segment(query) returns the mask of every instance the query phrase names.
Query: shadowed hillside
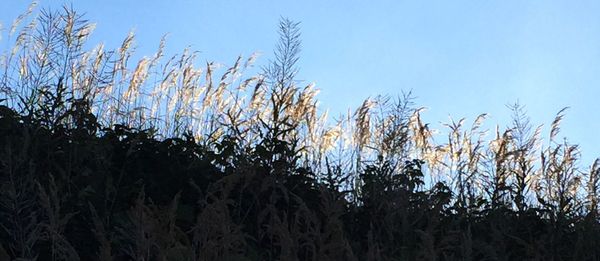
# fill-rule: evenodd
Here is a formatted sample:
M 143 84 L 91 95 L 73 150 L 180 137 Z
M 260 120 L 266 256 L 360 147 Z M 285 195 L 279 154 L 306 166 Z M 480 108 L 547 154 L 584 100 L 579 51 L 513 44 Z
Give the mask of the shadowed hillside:
M 63 10 L 43 10 L 35 17 L 32 10 L 17 19 L 1 40 L 11 45 L 0 52 L 0 260 L 438 260 L 600 260 L 600 224 L 598 220 L 599 161 L 582 170 L 577 146 L 557 138 L 565 110 L 558 111 L 548 134 L 531 125 L 522 105 L 512 105 L 513 119 L 511 128 L 493 130 L 491 140 L 480 126 L 487 116 L 483 113 L 470 124 L 463 120 L 447 124 L 447 139 L 437 144 L 410 92 L 395 98 L 383 95 L 366 101 L 352 113 L 332 121 L 317 107 L 316 90 L 312 85 L 302 86 L 295 79 L 301 46 L 299 24 L 283 18 L 279 23 L 279 39 L 272 58 L 257 75 L 243 76 L 254 64 L 256 56 L 240 57 L 229 68 L 218 68 L 212 63 L 198 65 L 195 52 L 188 50 L 171 57 L 163 53 L 165 40 L 155 54 L 132 61 L 134 34 L 129 34 L 117 49 L 85 42 L 94 26 L 68 7 Z

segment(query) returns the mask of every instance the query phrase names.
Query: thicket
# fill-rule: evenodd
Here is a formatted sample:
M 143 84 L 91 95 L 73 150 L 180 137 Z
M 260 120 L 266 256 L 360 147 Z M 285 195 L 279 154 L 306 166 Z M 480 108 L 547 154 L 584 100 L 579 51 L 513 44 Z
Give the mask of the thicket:
M 447 141 L 438 145 L 409 93 L 394 99 L 385 96 L 368 99 L 355 111 L 328 124 L 327 116 L 317 108 L 314 86 L 300 87 L 294 76 L 300 48 L 299 24 L 283 18 L 279 26 L 280 38 L 272 60 L 255 76 L 242 79 L 242 73 L 252 66 L 255 56 L 245 59 L 240 56 L 230 68 L 218 68 L 213 62 L 197 68 L 196 53 L 186 50 L 180 55 L 163 59 L 164 39 L 155 55 L 142 58 L 130 67 L 135 35 L 129 34 L 120 47 L 109 51 L 101 44 L 87 51 L 86 41 L 94 26 L 71 9 L 34 11 L 34 5 L 7 30 L 9 49 L 3 50 L 0 60 L 0 260 L 42 260 L 600 260 L 600 225 L 598 221 L 598 196 L 599 160 L 588 169 L 580 168 L 578 147 L 558 138 L 563 109 L 551 124 L 547 141 L 542 138 L 541 128 L 533 127 L 520 104 L 512 106 L 513 124 L 488 138 L 481 126 L 487 115 L 481 115 L 468 127 L 463 120 L 447 124 Z

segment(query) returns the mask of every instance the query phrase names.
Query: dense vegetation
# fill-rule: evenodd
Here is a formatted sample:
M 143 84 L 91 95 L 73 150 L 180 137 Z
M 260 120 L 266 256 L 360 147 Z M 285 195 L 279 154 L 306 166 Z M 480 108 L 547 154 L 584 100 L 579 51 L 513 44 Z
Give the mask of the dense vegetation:
M 598 221 L 598 161 L 587 170 L 579 167 L 577 146 L 557 139 L 563 110 L 550 125 L 549 139 L 544 142 L 540 129 L 532 127 L 521 105 L 512 106 L 514 124 L 489 140 L 482 129 L 483 114 L 467 129 L 463 120 L 448 124 L 447 143 L 435 144 L 429 126 L 421 121 L 422 109 L 414 106 L 410 93 L 393 100 L 385 96 L 367 100 L 354 112 L 330 124 L 317 107 L 312 85 L 300 89 L 294 79 L 300 46 L 298 24 L 285 19 L 280 22 L 280 40 L 272 60 L 255 77 L 241 78 L 243 70 L 251 67 L 255 57 L 239 58 L 217 78 L 212 75 L 221 70 L 211 63 L 196 68 L 195 53 L 189 51 L 162 62 L 164 40 L 155 56 L 141 58 L 134 67 L 129 66 L 134 37 L 131 33 L 117 50 L 107 50 L 101 45 L 86 51 L 86 41 L 93 27 L 72 10 L 44 11 L 32 18 L 33 8 L 15 21 L 4 40 L 13 45 L 0 56 L 0 259 L 39 260 L 600 260 L 600 225 Z

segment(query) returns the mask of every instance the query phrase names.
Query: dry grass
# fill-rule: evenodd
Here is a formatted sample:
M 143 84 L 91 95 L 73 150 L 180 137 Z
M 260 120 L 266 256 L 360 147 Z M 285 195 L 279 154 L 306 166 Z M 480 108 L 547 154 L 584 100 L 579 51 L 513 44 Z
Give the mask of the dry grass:
M 564 173 L 577 158 L 576 148 L 568 145 L 557 145 L 555 140 L 564 111 L 560 111 L 551 126 L 550 137 L 552 145 L 535 160 L 541 127 L 533 132 L 517 120 L 512 129 L 496 130 L 496 137 L 486 142 L 486 131 L 480 129 L 486 114 L 479 115 L 468 130 L 464 130 L 464 119 L 447 124 L 447 143 L 436 144 L 433 137 L 436 132 L 421 120 L 422 108 L 412 108 L 412 96 L 407 94 L 394 101 L 385 96 L 366 100 L 355 111 L 329 125 L 326 114 L 319 109 L 316 97 L 318 92 L 311 83 L 300 89 L 292 79 L 299 47 L 280 56 L 292 55 L 273 62 L 281 67 L 290 66 L 291 73 L 280 78 L 268 75 L 277 73 L 273 66 L 263 74 L 242 79 L 243 73 L 251 68 L 258 55 L 254 54 L 247 58 L 238 57 L 232 66 L 220 69 L 212 61 L 203 66 L 197 66 L 197 53 L 188 50 L 165 60 L 166 36 L 161 39 L 157 52 L 132 64 L 131 58 L 135 50 L 135 34 L 129 33 L 118 48 L 111 50 L 102 45 L 85 51 L 87 36 L 92 33 L 95 25 L 81 19 L 79 14 L 67 8 L 62 12 L 43 11 L 37 15 L 34 2 L 24 14 L 15 19 L 5 40 L 12 43 L 13 48 L 2 53 L 3 69 L 1 82 L 3 102 L 11 107 L 25 106 L 33 111 L 44 99 L 37 90 L 55 85 L 60 79 L 78 99 L 90 100 L 93 112 L 103 126 L 116 123 L 139 128 L 153 128 L 157 137 L 177 137 L 189 132 L 200 142 L 209 146 L 226 135 L 235 137 L 242 147 L 249 146 L 262 137 L 269 136 L 297 144 L 305 163 L 316 169 L 324 168 L 324 158 L 336 159 L 348 168 L 359 170 L 363 162 L 370 162 L 380 155 L 401 162 L 410 158 L 421 158 L 425 160 L 432 176 L 432 182 L 445 180 L 453 182 L 461 195 L 479 193 L 486 182 L 473 178 L 479 173 L 501 188 L 510 185 L 506 182 L 513 181 L 519 192 L 512 196 L 523 202 L 529 186 L 533 181 L 535 161 L 542 163 L 541 175 L 549 182 L 549 177 L 572 180 L 574 174 Z M 54 29 L 61 36 L 49 42 L 42 33 L 52 33 Z M 215 72 L 224 72 L 215 80 Z M 294 31 L 293 37 L 299 38 L 298 32 Z M 286 46 L 279 46 L 280 53 Z M 515 173 L 505 173 L 509 169 Z
M 407 162 L 416 158 L 424 160 L 428 176 L 427 189 L 434 190 L 437 182 L 449 183 L 456 194 L 454 205 L 458 211 L 479 211 L 483 206 L 477 202 L 488 200 L 494 209 L 506 208 L 522 212 L 532 205 L 550 209 L 549 219 L 562 222 L 586 210 L 595 217 L 598 213 L 599 161 L 595 161 L 586 173 L 579 171 L 579 147 L 558 139 L 560 124 L 566 109 L 559 111 L 550 127 L 548 143 L 542 148 L 542 126 L 533 129 L 521 105 L 512 105 L 513 124 L 504 130 L 497 126 L 491 139 L 487 138 L 488 130 L 482 129 L 487 114 L 478 115 L 469 127 L 465 119 L 444 124 L 445 142 L 434 141 L 435 131 L 420 118 L 425 108 L 415 107 L 410 92 L 396 99 L 385 96 L 365 100 L 359 107 L 331 123 L 327 114 L 318 107 L 317 90 L 312 83 L 301 87 L 294 79 L 299 46 L 297 24 L 284 20 L 281 25 L 282 38 L 293 45 L 279 45 L 275 54 L 277 58 L 258 75 L 243 78 L 244 73 L 251 71 L 257 55 L 237 58 L 231 66 L 220 67 L 211 62 L 199 66 L 197 52 L 188 50 L 165 59 L 166 36 L 161 39 L 157 52 L 136 62 L 131 61 L 135 51 L 135 34 L 129 33 L 118 48 L 112 49 L 102 45 L 89 49 L 86 40 L 95 27 L 72 10 L 35 12 L 35 3 L 14 21 L 4 39 L 13 47 L 0 53 L 0 101 L 11 108 L 18 108 L 22 114 L 34 117 L 49 106 L 53 108 L 51 118 L 54 125 L 77 126 L 72 117 L 58 117 L 78 100 L 88 101 L 101 126 L 121 125 L 139 129 L 150 129 L 157 139 L 190 136 L 207 148 L 217 150 L 216 145 L 228 137 L 234 140 L 238 149 L 243 152 L 263 145 L 271 154 L 265 165 L 274 166 L 283 161 L 324 174 L 316 178 L 339 191 L 353 192 L 336 194 L 324 189 L 319 190 L 320 208 L 325 217 L 317 217 L 302 198 L 287 190 L 274 179 L 267 179 L 261 186 L 264 191 L 275 191 L 258 216 L 256 225 L 262 229 L 257 238 L 247 235 L 231 210 L 236 206 L 228 194 L 234 185 L 252 186 L 246 179 L 223 181 L 201 198 L 190 242 L 175 224 L 179 196 L 166 208 L 147 202 L 143 188 L 128 215 L 129 223 L 119 225 L 118 234 L 109 233 L 111 223 L 90 204 L 94 235 L 99 243 L 99 260 L 113 260 L 115 252 L 113 246 L 118 242 L 128 245 L 127 254 L 135 260 L 236 260 L 252 254 L 248 246 L 262 240 L 273 243 L 273 259 L 296 260 L 301 256 L 308 260 L 359 259 L 343 228 L 344 198 L 360 205 L 362 180 L 359 175 L 368 167 L 383 161 L 389 164 L 390 177 L 403 176 Z M 61 195 L 52 175 L 47 184 L 36 183 L 26 177 L 15 177 L 16 170 L 31 165 L 26 153 L 36 148 L 33 140 L 22 140 L 23 154 L 7 153 L 15 157 L 1 160 L 7 167 L 9 179 L 2 183 L 2 206 L 12 222 L 6 230 L 13 240 L 10 249 L 24 258 L 35 258 L 34 245 L 41 240 L 49 240 L 53 260 L 79 260 L 78 254 L 64 236 L 64 227 L 75 214 L 60 208 L 69 195 Z M 435 260 L 450 242 L 435 240 L 432 226 L 417 232 L 426 249 L 419 254 L 422 259 Z M 381 232 L 372 227 L 367 233 L 366 260 L 384 260 L 388 250 L 384 249 Z M 62 88 L 75 99 L 59 104 L 50 104 L 46 94 Z M 463 257 L 472 256 L 473 243 L 470 232 L 459 236 Z M 293 214 L 277 210 L 275 196 L 298 207 Z M 284 142 L 292 151 L 281 152 L 277 142 Z M 405 217 L 406 213 L 393 213 L 385 218 Z M 19 147 L 10 143 L 6 148 Z

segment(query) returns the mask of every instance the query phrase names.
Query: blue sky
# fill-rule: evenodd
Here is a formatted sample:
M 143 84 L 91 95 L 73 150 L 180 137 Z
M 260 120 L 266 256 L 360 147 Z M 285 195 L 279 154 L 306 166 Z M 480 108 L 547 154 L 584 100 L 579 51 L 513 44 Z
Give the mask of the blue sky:
M 154 0 L 138 1 L 106 0 L 102 1 L 74 1 L 72 6 L 98 25 L 91 42 L 105 42 L 107 46 L 116 47 L 132 28 L 137 34 L 138 54 L 149 55 L 154 52 L 162 35 L 169 32 L 167 51 L 173 55 L 188 46 L 201 52 L 199 58 L 231 65 L 239 54 L 247 56 L 256 51 L 263 53 L 258 63 L 267 61 L 277 40 L 277 21 L 282 16 L 301 22 L 303 46 L 300 63 L 301 70 L 299 78 L 307 83 L 315 82 L 320 90 L 321 106 L 336 113 L 358 106 L 364 98 L 381 94 L 397 95 L 412 89 L 417 98 L 416 103 L 429 109 L 423 116 L 435 128 L 441 128 L 440 122 L 447 122 L 449 115 L 456 119 L 464 117 L 471 121 L 480 113 L 489 113 L 488 127 L 508 125 L 510 112 L 504 105 L 518 100 L 526 106 L 533 123 L 549 125 L 557 111 L 570 105 L 561 131 L 573 143 L 580 144 L 584 157 L 583 165 L 589 165 L 593 159 L 600 156 L 600 102 L 600 12 L 600 1 L 340 1 L 160 1 Z M 0 8 L 0 21 L 6 25 L 27 7 L 28 1 L 9 0 Z M 40 1 L 42 7 L 58 7 L 71 1 Z M 543 137 L 549 136 L 547 127 Z

